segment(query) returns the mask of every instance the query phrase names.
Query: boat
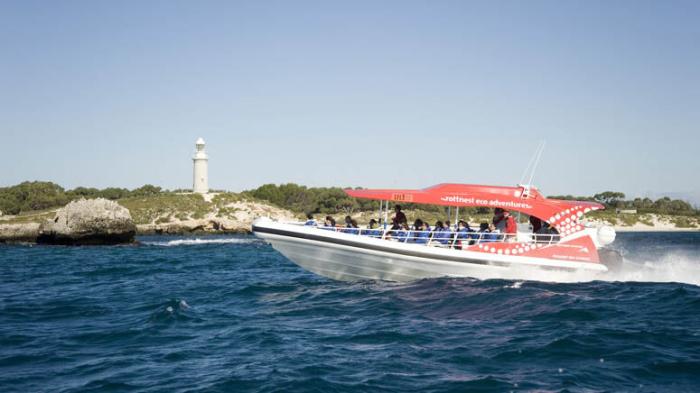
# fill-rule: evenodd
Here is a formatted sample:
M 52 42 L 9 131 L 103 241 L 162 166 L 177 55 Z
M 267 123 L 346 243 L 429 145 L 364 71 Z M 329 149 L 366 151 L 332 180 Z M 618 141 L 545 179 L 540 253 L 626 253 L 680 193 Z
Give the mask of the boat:
M 586 223 L 583 219 L 586 213 L 602 209 L 604 205 L 589 201 L 560 200 L 547 198 L 532 185 L 492 186 L 464 184 L 440 184 L 424 189 L 350 189 L 344 190 L 350 197 L 380 201 L 379 217 L 384 223 L 380 228 L 364 229 L 307 225 L 303 222 L 279 222 L 265 217 L 256 219 L 252 225 L 252 232 L 297 265 L 321 276 L 343 281 L 382 280 L 403 282 L 436 277 L 469 277 L 479 279 L 526 279 L 550 281 L 580 281 L 594 279 L 619 266 L 622 258 L 608 246 L 615 240 L 615 230 L 609 226 L 596 226 Z M 389 204 L 424 204 L 445 206 L 450 218 L 454 210 L 457 223 L 460 208 L 475 207 L 506 210 L 520 215 L 521 221 L 532 216 L 550 230 L 546 233 L 533 233 L 532 227 L 521 222 L 516 233 L 503 233 L 471 232 L 468 236 L 440 238 L 434 234 L 416 230 L 402 231 L 393 230 L 388 225 Z

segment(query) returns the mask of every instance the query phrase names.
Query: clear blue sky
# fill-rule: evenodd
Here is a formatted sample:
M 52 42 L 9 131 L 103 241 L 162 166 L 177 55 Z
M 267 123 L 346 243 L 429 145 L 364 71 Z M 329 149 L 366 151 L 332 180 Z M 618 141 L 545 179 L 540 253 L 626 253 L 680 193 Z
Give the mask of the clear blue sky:
M 419 187 L 445 182 L 515 184 L 541 139 L 548 145 L 534 182 L 546 193 L 590 194 L 611 188 L 639 196 L 649 192 L 700 191 L 700 1 L 348 1 L 344 2 L 252 1 L 4 1 L 0 3 L 0 187 L 34 179 L 54 181 L 69 188 L 82 185 L 134 187 L 149 183 L 171 188 L 191 187 L 191 157 L 197 136 L 205 137 L 210 155 L 210 186 L 238 191 L 271 182 L 293 182 L 316 186 Z

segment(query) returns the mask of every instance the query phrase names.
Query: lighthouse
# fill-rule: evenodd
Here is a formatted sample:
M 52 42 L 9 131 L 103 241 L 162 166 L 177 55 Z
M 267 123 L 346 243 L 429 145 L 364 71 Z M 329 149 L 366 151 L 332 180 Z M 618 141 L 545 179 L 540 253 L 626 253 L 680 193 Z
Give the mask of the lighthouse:
M 193 158 L 193 192 L 203 194 L 208 193 L 208 157 L 205 151 L 205 141 L 201 137 L 197 139 L 195 146 L 196 148 Z

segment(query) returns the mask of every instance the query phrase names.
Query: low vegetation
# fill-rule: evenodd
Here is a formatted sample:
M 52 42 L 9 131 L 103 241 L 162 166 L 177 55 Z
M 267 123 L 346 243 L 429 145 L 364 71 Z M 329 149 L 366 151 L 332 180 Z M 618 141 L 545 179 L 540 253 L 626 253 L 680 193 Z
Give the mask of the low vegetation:
M 174 220 L 201 219 L 211 211 L 211 206 L 200 194 L 188 194 L 163 193 L 155 195 L 128 197 L 117 201 L 129 210 L 136 224 L 147 224 L 152 222 L 161 223 L 166 223 Z
M 626 195 L 621 192 L 608 191 L 596 194 L 591 197 L 583 196 L 561 195 L 549 196 L 549 198 L 557 199 L 572 200 L 593 201 L 603 204 L 607 210 L 627 210 L 634 209 L 640 214 L 658 214 L 671 215 L 700 216 L 700 211 L 686 201 L 665 197 L 654 200 L 647 198 L 637 198 L 630 200 L 625 199 Z
M 162 190 L 159 186 L 147 185 L 131 190 L 113 187 L 102 189 L 80 187 L 70 190 L 66 190 L 62 187 L 52 182 L 34 181 L 32 182 L 25 182 L 9 187 L 0 188 L 0 211 L 4 214 L 18 215 L 25 212 L 49 209 L 61 207 L 74 200 L 83 198 L 90 199 L 99 197 L 111 200 L 118 200 L 126 198 L 143 197 L 163 194 L 169 192 Z

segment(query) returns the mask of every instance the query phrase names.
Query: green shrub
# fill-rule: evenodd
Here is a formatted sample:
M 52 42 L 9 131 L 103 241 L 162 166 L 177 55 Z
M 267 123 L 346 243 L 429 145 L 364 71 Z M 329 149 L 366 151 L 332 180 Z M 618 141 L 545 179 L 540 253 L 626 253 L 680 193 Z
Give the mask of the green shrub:
M 0 210 L 7 214 L 18 214 L 25 211 L 40 210 L 66 205 L 70 200 L 69 197 L 65 194 L 64 189 L 58 185 L 51 182 L 33 181 L 35 182 L 24 182 L 14 186 L 4 188 L 0 188 Z
M 681 228 L 693 228 L 697 227 L 697 222 L 694 220 L 688 217 L 682 216 L 676 216 L 671 219 L 671 221 L 676 227 Z

